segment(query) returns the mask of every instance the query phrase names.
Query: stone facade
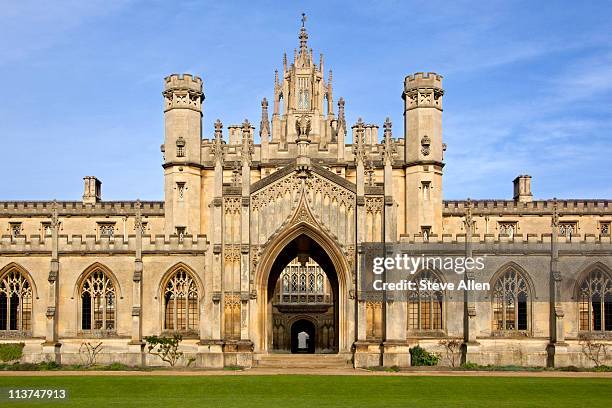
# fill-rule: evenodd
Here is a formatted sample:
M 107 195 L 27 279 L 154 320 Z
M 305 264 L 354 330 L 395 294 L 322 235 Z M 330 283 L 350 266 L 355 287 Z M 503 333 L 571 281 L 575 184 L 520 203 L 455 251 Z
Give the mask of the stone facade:
M 612 204 L 609 200 L 532 200 L 530 176 L 517 176 L 511 200 L 443 201 L 442 188 L 445 145 L 442 138 L 443 77 L 432 72 L 408 75 L 403 85 L 404 117 L 403 135 L 395 138 L 389 119 L 380 126 L 359 120 L 348 129 L 343 98 L 334 103 L 331 71 L 325 76 L 323 57 L 315 64 L 304 25 L 291 63 L 285 54 L 282 70 L 276 74 L 270 121 L 267 100 L 262 101 L 257 145 L 251 122 L 225 126 L 217 119 L 213 137 L 202 138 L 202 116 L 205 97 L 202 78 L 186 74 L 166 77 L 163 90 L 165 133 L 163 146 L 164 202 L 103 202 L 100 183 L 95 177 L 86 177 L 82 202 L 0 202 L 0 342 L 25 341 L 25 360 L 35 361 L 43 359 L 77 363 L 82 342 L 102 341 L 105 347 L 99 361 L 133 364 L 160 364 L 144 350 L 143 337 L 178 332 L 185 336 L 181 346 L 198 367 L 251 366 L 268 354 L 289 349 L 292 322 L 308 320 L 316 324 L 316 352 L 336 353 L 351 360 L 355 366 L 410 365 L 409 348 L 415 345 L 444 353 L 440 340 L 460 339 L 462 360 L 484 364 L 557 365 L 592 365 L 583 352 L 584 338 L 612 340 L 612 245 L 610 235 Z M 485 302 L 477 301 L 468 294 L 439 294 L 425 316 L 423 309 L 360 291 L 358 277 L 364 242 L 403 244 L 413 253 L 487 255 L 486 269 L 457 279 L 490 282 L 493 289 L 500 279 L 516 279 L 514 304 L 496 305 L 494 288 Z M 325 301 L 309 301 L 307 296 L 280 306 L 273 298 L 281 276 L 289 263 L 305 264 L 307 258 L 325 272 Z M 581 304 L 583 284 L 600 279 L 598 292 Z

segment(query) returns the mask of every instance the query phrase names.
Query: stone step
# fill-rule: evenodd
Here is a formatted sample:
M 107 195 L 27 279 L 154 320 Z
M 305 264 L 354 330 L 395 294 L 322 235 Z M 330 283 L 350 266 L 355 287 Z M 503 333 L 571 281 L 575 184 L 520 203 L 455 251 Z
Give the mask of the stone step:
M 327 354 L 268 354 L 255 357 L 254 367 L 277 368 L 343 368 L 352 367 L 351 355 Z

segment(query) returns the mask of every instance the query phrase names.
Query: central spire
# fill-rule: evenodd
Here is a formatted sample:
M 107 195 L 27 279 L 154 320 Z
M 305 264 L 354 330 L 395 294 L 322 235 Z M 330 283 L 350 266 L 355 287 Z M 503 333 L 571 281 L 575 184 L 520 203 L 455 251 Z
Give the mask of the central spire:
M 300 31 L 299 37 L 300 43 L 300 54 L 308 52 L 307 51 L 307 45 L 308 35 L 306 31 L 305 24 L 307 18 L 305 13 L 302 13 L 302 17 L 301 19 L 302 25 Z

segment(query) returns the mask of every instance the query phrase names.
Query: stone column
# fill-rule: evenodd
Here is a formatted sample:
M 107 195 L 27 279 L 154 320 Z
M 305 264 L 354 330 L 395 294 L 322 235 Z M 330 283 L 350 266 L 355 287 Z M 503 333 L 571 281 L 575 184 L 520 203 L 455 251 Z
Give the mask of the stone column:
M 211 218 L 210 223 L 210 241 L 212 248 L 210 260 L 211 287 L 205 288 L 205 300 L 211 302 L 210 315 L 207 319 L 200 319 L 200 339 L 198 351 L 201 355 L 200 365 L 208 367 L 223 367 L 224 363 L 222 351 L 221 328 L 221 321 L 222 311 L 221 306 L 222 270 L 223 266 L 222 259 L 222 248 L 223 218 L 222 214 L 223 192 L 223 166 L 225 154 L 225 146 L 222 136 L 222 122 L 217 119 L 214 125 L 215 129 L 215 135 L 211 153 L 214 158 L 214 188 L 213 199 L 210 205 Z
M 547 366 L 552 367 L 566 366 L 569 364 L 568 355 L 568 346 L 565 341 L 564 324 L 564 313 L 561 295 L 561 287 L 562 277 L 559 268 L 558 232 L 559 228 L 559 218 L 557 200 L 554 198 L 553 207 L 553 211 L 551 223 L 551 251 L 550 274 L 550 298 L 549 302 L 550 306 L 550 323 L 549 332 L 550 340 L 547 349 Z
M 135 218 L 134 222 L 135 236 L 135 257 L 132 292 L 132 308 L 131 312 L 132 318 L 132 322 L 131 339 L 128 346 L 130 354 L 135 354 L 137 361 L 132 361 L 141 365 L 145 365 L 145 361 L 144 344 L 142 340 L 142 325 L 141 321 L 142 315 L 142 283 L 143 273 L 142 250 L 142 205 L 139 199 L 135 204 Z
M 474 294 L 472 290 L 466 289 L 464 292 L 464 337 L 462 347 L 462 352 L 461 357 L 462 363 L 470 362 L 475 363 L 480 363 L 479 358 L 479 344 L 476 340 L 476 334 L 478 330 L 476 315 L 476 306 L 474 298 Z M 472 202 L 468 199 L 464 223 L 466 230 L 465 257 L 470 259 L 473 255 L 473 236 L 474 222 L 472 214 Z M 464 277 L 464 281 L 469 289 L 476 278 L 473 270 L 466 270 Z
M 406 341 L 407 311 L 406 299 L 394 299 L 391 294 L 387 294 L 384 321 L 386 326 L 383 347 L 383 365 L 406 367 L 410 365 L 409 346 Z M 388 117 L 384 124 L 384 133 L 382 159 L 384 166 L 384 232 L 385 256 L 390 257 L 394 256 L 392 249 L 397 240 L 397 218 L 395 202 L 393 194 L 393 162 L 396 155 L 396 146 L 392 137 L 392 124 Z
M 58 240 L 60 222 L 58 214 L 58 205 L 55 200 L 52 205 L 52 214 L 50 223 L 52 232 L 52 249 L 50 265 L 50 271 L 48 277 L 49 287 L 47 309 L 46 314 L 47 320 L 45 340 L 43 344 L 43 353 L 46 360 L 61 363 L 61 356 L 60 352 L 61 344 L 58 340 L 58 320 L 59 298 L 59 274 L 60 264 L 58 250 L 59 243 Z

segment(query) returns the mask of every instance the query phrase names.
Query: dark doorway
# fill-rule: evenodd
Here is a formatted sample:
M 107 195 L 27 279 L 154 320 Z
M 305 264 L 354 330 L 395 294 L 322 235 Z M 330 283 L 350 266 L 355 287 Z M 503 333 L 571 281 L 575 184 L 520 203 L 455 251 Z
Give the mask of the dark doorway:
M 311 354 L 315 352 L 315 326 L 311 321 L 303 319 L 293 323 L 291 327 L 291 353 L 309 353 Z

